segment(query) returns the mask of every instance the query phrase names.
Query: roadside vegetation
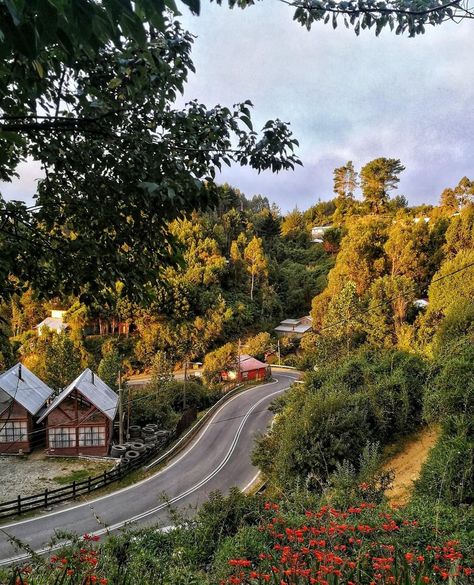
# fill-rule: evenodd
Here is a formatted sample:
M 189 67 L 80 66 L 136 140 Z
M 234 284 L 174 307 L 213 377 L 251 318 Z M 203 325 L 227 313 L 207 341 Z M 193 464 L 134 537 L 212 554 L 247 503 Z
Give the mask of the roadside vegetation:
M 352 211 L 341 213 L 341 197 L 319 209 L 333 207 L 327 221 L 337 228 L 322 245 L 309 243 L 309 227 L 315 222 L 297 210 L 279 220 L 279 232 L 272 237 L 273 245 L 315 254 L 331 268 L 326 284 L 312 299 L 313 334 L 283 343 L 283 357 L 304 370 L 303 384 L 296 384 L 271 406 L 277 416 L 271 429 L 259 438 L 252 456 L 266 480 L 264 495 L 246 496 L 234 489 L 227 497 L 216 493 L 199 510 L 171 511 L 172 531 L 162 532 L 156 528 L 122 532 L 98 542 L 90 536 L 58 551 L 47 561 L 35 557 L 21 568 L 4 571 L 4 583 L 99 583 L 226 584 L 379 584 L 472 583 L 474 560 L 474 391 L 472 371 L 474 339 L 473 270 L 474 209 L 463 188 L 443 193 L 440 207 L 415 209 L 388 199 L 383 212 L 375 213 L 351 197 L 343 201 Z M 182 384 L 172 380 L 173 363 L 162 345 L 150 349 L 151 395 L 136 412 L 142 419 L 159 414 L 165 424 L 171 424 L 184 399 Z M 402 505 L 391 506 L 389 495 L 393 477 L 384 450 L 404 449 L 408 437 L 436 428 L 436 439 Z M 237 344 L 230 336 L 204 359 L 205 384 L 197 380 L 187 383 L 187 403 L 201 410 L 213 397 L 213 374 L 236 358 Z M 248 334 L 244 342 L 256 356 L 264 357 L 273 342 L 270 328 L 282 315 L 278 311 L 260 332 L 241 326 Z M 243 275 L 241 296 L 251 305 L 262 302 L 261 282 L 254 286 L 254 299 L 250 298 L 251 277 Z M 140 332 L 105 343 L 141 346 Z M 157 313 L 156 323 L 170 331 L 176 322 Z M 296 221 L 300 227 L 290 241 L 282 233 Z M 264 240 L 264 253 L 271 257 L 268 241 Z M 420 306 L 413 302 L 422 297 L 426 302 Z

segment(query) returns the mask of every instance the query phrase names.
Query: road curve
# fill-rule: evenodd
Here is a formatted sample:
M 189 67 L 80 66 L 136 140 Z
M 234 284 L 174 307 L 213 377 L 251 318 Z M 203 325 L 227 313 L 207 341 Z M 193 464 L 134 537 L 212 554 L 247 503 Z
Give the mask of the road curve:
M 272 417 L 268 407 L 272 400 L 287 389 L 299 377 L 296 372 L 274 373 L 273 381 L 249 389 L 233 397 L 220 408 L 198 434 L 188 447 L 164 468 L 152 476 L 133 485 L 87 502 L 60 509 L 29 519 L 0 526 L 0 566 L 26 558 L 26 554 L 9 541 L 11 535 L 41 554 L 48 548 L 48 544 L 58 531 L 66 531 L 80 535 L 86 533 L 101 535 L 111 530 L 116 530 L 131 522 L 143 524 L 158 523 L 163 526 L 169 525 L 168 506 L 179 507 L 195 506 L 206 500 L 209 493 L 217 489 L 225 493 L 234 485 L 244 490 L 255 478 L 257 470 L 250 463 L 250 454 L 256 434 L 265 430 Z

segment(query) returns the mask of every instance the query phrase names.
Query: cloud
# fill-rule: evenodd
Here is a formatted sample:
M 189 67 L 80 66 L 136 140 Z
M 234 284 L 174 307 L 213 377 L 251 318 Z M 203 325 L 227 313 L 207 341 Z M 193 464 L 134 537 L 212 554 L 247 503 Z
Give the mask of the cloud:
M 332 195 L 332 170 L 350 159 L 360 166 L 379 155 L 400 158 L 407 168 L 401 179 L 399 192 L 405 194 L 412 203 L 435 202 L 444 187 L 455 184 L 464 175 L 473 174 L 474 88 L 470 75 L 474 41 L 471 22 L 455 25 L 447 22 L 440 27 L 428 29 L 424 36 L 413 39 L 395 36 L 387 30 L 377 39 L 371 31 L 356 37 L 352 31 L 316 25 L 310 33 L 292 21 L 292 10 L 280 3 L 262 3 L 243 11 L 233 11 L 209 5 L 199 19 L 184 15 L 184 24 L 197 35 L 194 57 L 197 73 L 191 79 L 186 91 L 187 98 L 196 97 L 206 103 L 230 103 L 249 98 L 255 103 L 255 118 L 260 125 L 268 118 L 278 117 L 291 122 L 293 130 L 301 145 L 299 153 L 306 168 L 278 175 L 255 173 L 247 169 L 235 168 L 225 171 L 223 178 L 249 194 L 258 192 L 266 194 L 285 210 L 297 204 L 301 206 Z
M 285 211 L 297 205 L 302 209 L 322 198 L 332 197 L 332 171 L 350 159 L 359 167 L 377 156 L 399 157 L 407 168 L 401 178 L 399 192 L 405 194 L 412 203 L 436 202 L 444 187 L 455 185 L 463 175 L 473 175 L 474 163 L 474 86 L 471 73 L 474 50 L 473 24 L 468 22 L 457 25 L 446 23 L 436 28 L 428 28 L 426 34 L 415 39 L 396 36 L 387 29 L 377 39 L 373 32 L 364 32 L 358 37 L 343 27 L 336 30 L 324 25 L 316 25 L 310 33 L 292 21 L 292 8 L 274 0 L 266 0 L 246 10 L 231 10 L 204 1 L 201 17 L 193 17 L 183 9 L 183 25 L 197 35 L 193 51 L 197 74 L 190 76 L 185 99 L 196 98 L 211 106 L 217 103 L 230 105 L 246 99 L 253 100 L 256 127 L 275 117 L 291 122 L 292 128 L 301 145 L 298 151 L 305 167 L 276 175 L 268 172 L 259 174 L 248 168 L 234 167 L 223 172 L 221 179 L 234 185 L 247 194 L 261 193 L 273 200 Z M 30 162 L 21 167 L 21 182 L 0 186 L 0 190 L 9 197 L 31 199 L 40 170 Z

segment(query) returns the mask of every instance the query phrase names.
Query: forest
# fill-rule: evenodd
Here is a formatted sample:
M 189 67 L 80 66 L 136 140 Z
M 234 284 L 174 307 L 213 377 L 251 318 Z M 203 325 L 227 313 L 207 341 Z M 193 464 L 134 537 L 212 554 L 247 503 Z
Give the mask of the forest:
M 356 172 L 351 162 L 334 170 L 334 197 L 304 211 L 296 209 L 284 215 L 263 196 L 246 197 L 228 185 L 219 187 L 219 204 L 205 212 L 188 214 L 171 222 L 168 228 L 179 243 L 181 257 L 164 271 L 162 287 L 151 288 L 142 306 L 120 295 L 120 285 L 107 293 L 108 303 L 102 308 L 73 297 L 47 299 L 30 287 L 2 304 L 3 327 L 2 358 L 5 365 L 20 357 L 58 388 L 85 363 L 97 365 L 114 379 L 119 354 L 130 370 L 149 369 L 164 389 L 159 398 L 170 407 L 157 409 L 163 423 L 175 421 L 181 402 L 180 385 L 164 375 L 187 359 L 204 359 L 207 388 L 192 382 L 190 390 L 191 401 L 203 408 L 212 393 L 214 372 L 234 359 L 239 337 L 253 355 L 274 360 L 274 327 L 282 318 L 311 313 L 314 328 L 300 339 L 282 340 L 282 361 L 303 371 L 303 384 L 296 384 L 271 406 L 277 416 L 271 429 L 258 439 L 252 456 L 265 477 L 265 494 L 246 496 L 235 490 L 225 497 L 217 492 L 197 512 L 192 522 L 178 510 L 173 512 L 174 530 L 164 533 L 148 529 L 129 529 L 100 543 L 86 535 L 45 563 L 39 559 L 5 574 L 6 583 L 52 582 L 77 583 L 118 583 L 209 584 L 313 583 L 324 584 L 417 583 L 470 583 L 473 574 L 474 494 L 474 389 L 472 375 L 474 328 L 474 183 L 465 177 L 441 193 L 439 205 L 410 207 L 404 197 L 393 194 L 402 165 L 395 159 L 375 159 Z M 393 507 L 386 495 L 394 476 L 385 466 L 388 445 L 403 445 L 404 438 L 429 426 L 438 434 L 406 504 Z M 53 307 L 67 307 L 68 333 L 39 336 L 31 328 Z M 321 242 L 312 242 L 311 228 L 327 226 Z M 142 414 L 148 416 L 157 403 L 152 401 Z M 116 323 L 129 324 L 119 334 Z M 93 325 L 101 331 L 87 333 Z

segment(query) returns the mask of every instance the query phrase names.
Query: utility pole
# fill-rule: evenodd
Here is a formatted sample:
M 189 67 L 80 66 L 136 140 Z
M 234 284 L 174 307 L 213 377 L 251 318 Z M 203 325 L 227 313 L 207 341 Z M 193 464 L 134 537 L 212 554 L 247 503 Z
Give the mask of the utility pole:
M 183 412 L 185 411 L 187 406 L 186 403 L 186 392 L 187 376 L 188 362 L 188 358 L 186 355 L 184 363 L 184 373 L 183 394 Z
M 239 337 L 238 346 L 238 362 L 237 367 L 238 375 L 237 379 L 239 383 L 241 380 L 241 341 Z
M 119 372 L 119 383 L 118 387 L 119 395 L 119 444 L 124 444 L 123 411 L 123 400 L 122 377 L 122 368 L 120 363 Z

